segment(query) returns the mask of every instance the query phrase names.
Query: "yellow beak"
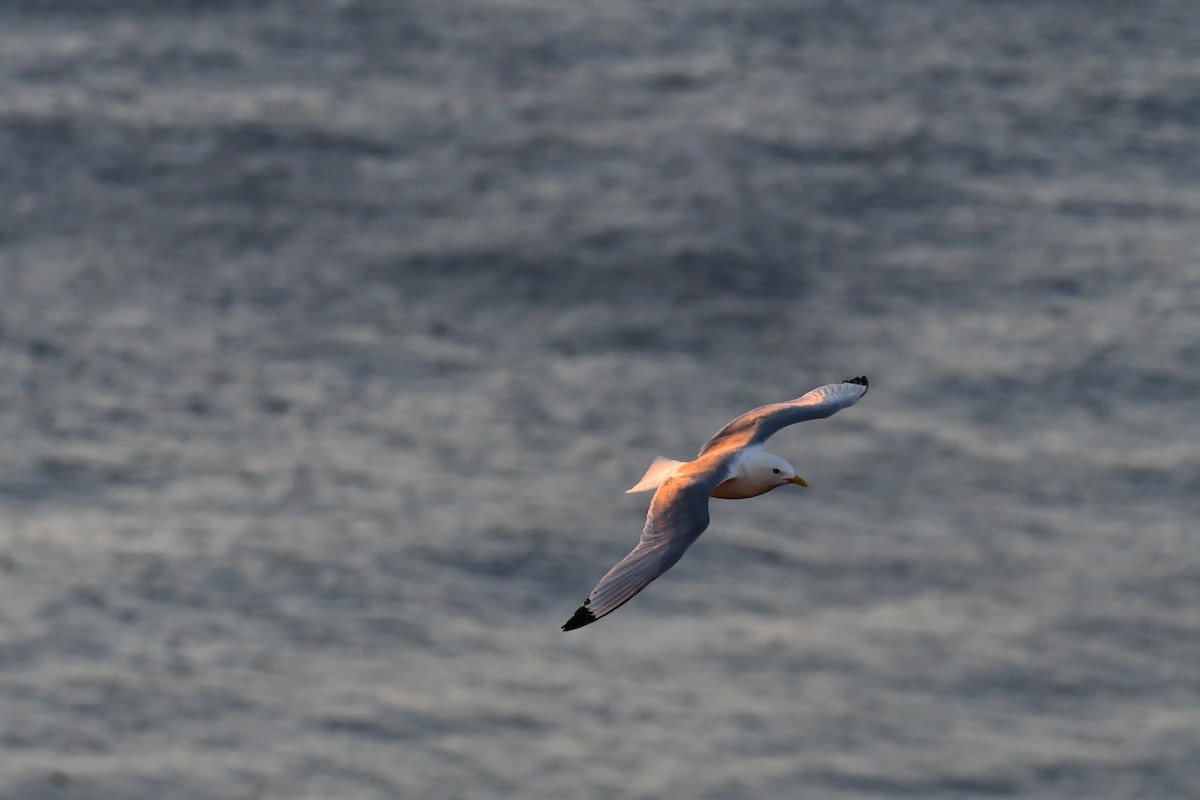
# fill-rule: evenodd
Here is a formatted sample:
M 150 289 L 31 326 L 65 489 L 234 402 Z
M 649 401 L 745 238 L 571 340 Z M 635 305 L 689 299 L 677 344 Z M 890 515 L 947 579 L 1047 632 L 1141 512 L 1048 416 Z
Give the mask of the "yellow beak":
M 799 486 L 806 487 L 806 489 L 809 485 L 806 480 L 799 476 L 795 476 L 788 481 Z

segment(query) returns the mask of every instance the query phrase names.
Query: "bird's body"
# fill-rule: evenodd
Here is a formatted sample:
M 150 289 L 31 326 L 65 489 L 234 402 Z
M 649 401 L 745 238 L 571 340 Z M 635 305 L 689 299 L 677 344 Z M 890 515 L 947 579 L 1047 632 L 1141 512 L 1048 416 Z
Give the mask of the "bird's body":
M 590 624 L 621 606 L 674 564 L 709 524 L 708 498 L 748 499 L 789 483 L 808 486 L 787 461 L 762 449 L 766 439 L 783 427 L 805 420 L 827 417 L 857 401 L 868 389 L 867 377 L 860 377 L 820 387 L 794 400 L 760 407 L 738 417 L 711 438 L 694 461 L 684 462 L 658 457 L 643 477 L 629 492 L 655 490 L 639 545 L 606 574 L 562 630 L 572 630 Z

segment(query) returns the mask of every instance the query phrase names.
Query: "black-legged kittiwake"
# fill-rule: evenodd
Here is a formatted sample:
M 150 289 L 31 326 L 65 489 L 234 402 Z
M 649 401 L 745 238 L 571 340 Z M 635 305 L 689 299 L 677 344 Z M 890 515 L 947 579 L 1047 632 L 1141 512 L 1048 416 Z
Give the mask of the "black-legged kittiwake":
M 738 417 L 719 431 L 690 463 L 657 457 L 644 476 L 629 492 L 655 490 L 639 544 L 604 576 L 572 617 L 563 626 L 563 631 L 581 628 L 614 611 L 675 564 L 709 525 L 708 497 L 731 499 L 751 498 L 786 484 L 808 485 L 787 461 L 762 449 L 767 439 L 783 427 L 808 420 L 828 417 L 854 403 L 868 391 L 868 379 L 863 376 L 817 388 L 794 400 L 761 406 Z

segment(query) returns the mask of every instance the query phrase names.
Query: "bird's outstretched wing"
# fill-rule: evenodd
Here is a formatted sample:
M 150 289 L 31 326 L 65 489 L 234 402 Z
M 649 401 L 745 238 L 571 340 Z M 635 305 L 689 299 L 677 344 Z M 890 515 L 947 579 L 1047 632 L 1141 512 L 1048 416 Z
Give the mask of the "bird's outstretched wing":
M 638 545 L 605 575 L 576 612 L 563 626 L 564 631 L 573 630 L 592 623 L 621 606 L 676 563 L 707 527 L 710 519 L 708 505 L 710 492 L 727 477 L 728 469 L 724 463 L 718 463 L 708 473 L 668 479 L 658 488 L 651 503 L 644 529 Z
M 838 383 L 821 386 L 791 401 L 765 405 L 749 411 L 730 422 L 708 441 L 700 452 L 701 456 L 716 448 L 739 448 L 751 445 L 760 445 L 781 428 L 803 421 L 827 417 L 853 404 L 868 391 L 868 380 L 864 375 Z

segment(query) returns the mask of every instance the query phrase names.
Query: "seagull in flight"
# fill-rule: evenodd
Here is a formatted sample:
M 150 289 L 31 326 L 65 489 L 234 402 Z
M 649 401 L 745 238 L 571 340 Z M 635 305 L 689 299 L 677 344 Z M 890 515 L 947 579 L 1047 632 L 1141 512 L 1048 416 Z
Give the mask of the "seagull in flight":
M 655 490 L 638 546 L 607 572 L 571 618 L 561 627 L 565 632 L 589 625 L 620 607 L 676 563 L 709 525 L 709 497 L 736 499 L 752 498 L 787 484 L 809 486 L 786 460 L 763 450 L 768 438 L 784 427 L 807 420 L 825 418 L 857 402 L 868 391 L 868 378 L 862 376 L 816 388 L 794 400 L 761 406 L 734 419 L 709 440 L 695 460 L 684 462 L 658 457 L 652 463 L 643 478 L 626 493 Z

